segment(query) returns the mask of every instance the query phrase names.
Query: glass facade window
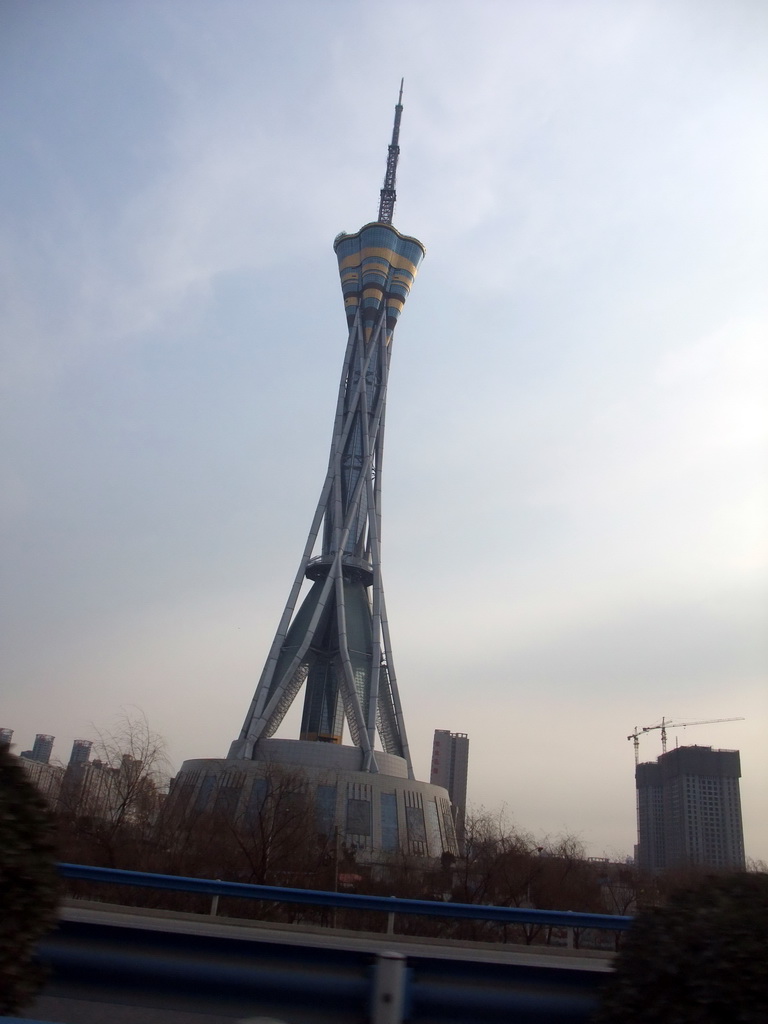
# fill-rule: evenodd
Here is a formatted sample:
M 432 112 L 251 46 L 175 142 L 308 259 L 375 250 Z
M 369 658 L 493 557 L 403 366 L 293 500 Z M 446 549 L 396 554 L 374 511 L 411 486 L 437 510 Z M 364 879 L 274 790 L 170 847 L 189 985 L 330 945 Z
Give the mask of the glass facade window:
M 316 822 L 318 832 L 329 837 L 333 832 L 335 821 L 335 813 L 337 790 L 335 785 L 318 785 L 315 794 Z
M 348 834 L 364 836 L 371 836 L 371 801 L 352 798 L 349 798 L 347 802 L 347 826 L 346 830 Z
M 258 819 L 267 796 L 268 787 L 266 779 L 259 778 L 254 780 L 245 813 L 245 821 L 248 826 L 252 826 Z
M 437 844 L 441 850 L 443 845 L 437 808 L 435 801 L 431 799 L 426 802 L 426 813 L 428 825 L 429 837 L 433 845 Z
M 381 845 L 383 850 L 389 852 L 396 851 L 399 847 L 399 835 L 396 793 L 381 793 Z
M 235 814 L 240 795 L 242 791 L 242 779 L 239 785 L 222 785 L 218 790 L 214 807 L 214 813 L 226 817 L 230 819 L 234 819 Z
M 406 806 L 406 821 L 409 840 L 415 843 L 426 843 L 426 831 L 423 811 L 421 807 L 415 806 Z
M 195 803 L 195 811 L 200 814 L 207 809 L 211 795 L 216 785 L 216 776 L 212 775 L 206 775 L 203 780 L 198 791 Z
M 454 838 L 454 829 L 453 820 L 451 814 L 450 805 L 445 801 L 443 801 L 442 811 L 443 821 L 443 826 L 444 836 L 449 840 Z M 448 849 L 448 843 L 444 844 Z

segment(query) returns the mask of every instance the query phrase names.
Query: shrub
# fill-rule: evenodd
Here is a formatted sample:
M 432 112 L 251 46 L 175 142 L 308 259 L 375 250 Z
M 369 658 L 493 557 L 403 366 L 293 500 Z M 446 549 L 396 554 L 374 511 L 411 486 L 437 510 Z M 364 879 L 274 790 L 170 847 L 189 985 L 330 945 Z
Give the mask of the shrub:
M 601 1024 L 739 1024 L 764 1024 L 768 1019 L 768 875 L 755 873 L 715 877 L 671 895 L 666 905 L 640 911 L 615 962 L 615 971 L 605 988 L 602 1008 L 596 1019 Z
M 44 800 L 26 776 L 18 759 L 11 755 L 6 744 L 0 747 L 0 1014 L 12 1014 L 31 1001 L 43 981 L 43 971 L 33 958 L 36 941 L 50 928 L 54 918 L 57 900 L 57 882 L 54 863 L 53 824 Z

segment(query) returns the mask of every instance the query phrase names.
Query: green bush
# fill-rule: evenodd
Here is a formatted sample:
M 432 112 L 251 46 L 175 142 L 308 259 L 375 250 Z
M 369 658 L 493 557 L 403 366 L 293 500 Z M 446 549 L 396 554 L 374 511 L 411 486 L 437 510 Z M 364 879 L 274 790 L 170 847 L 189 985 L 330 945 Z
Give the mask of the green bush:
M 35 944 L 53 923 L 57 901 L 57 881 L 54 863 L 53 824 L 44 800 L 26 777 L 18 759 L 11 755 L 6 744 L 0 747 L 0 1014 L 13 1014 L 32 1000 L 43 979 L 43 971 L 34 959 Z
M 605 988 L 602 1008 L 595 1021 L 603 1024 L 761 1024 L 768 1022 L 768 874 L 755 873 L 713 877 L 698 885 L 672 894 L 665 906 L 640 911 L 615 962 L 615 971 Z

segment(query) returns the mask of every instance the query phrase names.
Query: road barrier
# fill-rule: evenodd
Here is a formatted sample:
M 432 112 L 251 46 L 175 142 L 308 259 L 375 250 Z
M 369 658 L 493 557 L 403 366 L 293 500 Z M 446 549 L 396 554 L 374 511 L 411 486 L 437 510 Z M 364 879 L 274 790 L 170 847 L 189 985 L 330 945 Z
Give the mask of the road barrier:
M 155 911 L 149 922 L 138 907 L 133 914 L 68 908 L 56 932 L 40 944 L 40 953 L 53 972 L 47 993 L 66 998 L 71 992 L 101 1001 L 242 1017 L 265 1015 L 282 1021 L 343 1024 L 478 1024 L 587 1024 L 597 1005 L 600 986 L 608 976 L 606 962 L 559 955 L 533 956 L 508 947 L 501 957 L 452 945 L 428 948 L 407 944 L 407 954 L 393 949 L 392 935 L 326 939 L 322 933 L 269 933 L 250 924 L 246 929 L 213 923 L 208 915 L 163 918 Z M 58 869 L 65 878 L 201 894 L 360 910 L 558 926 L 623 930 L 630 926 L 630 917 L 469 905 L 255 885 L 63 864 Z
M 77 880 L 135 886 L 208 895 L 212 897 L 222 896 L 363 911 L 381 911 L 387 914 L 406 914 L 446 918 L 483 920 L 511 924 L 535 924 L 546 926 L 624 931 L 630 927 L 633 918 L 627 916 L 514 907 L 505 907 L 422 900 L 250 884 L 132 871 L 66 863 L 58 863 L 58 870 L 63 877 Z

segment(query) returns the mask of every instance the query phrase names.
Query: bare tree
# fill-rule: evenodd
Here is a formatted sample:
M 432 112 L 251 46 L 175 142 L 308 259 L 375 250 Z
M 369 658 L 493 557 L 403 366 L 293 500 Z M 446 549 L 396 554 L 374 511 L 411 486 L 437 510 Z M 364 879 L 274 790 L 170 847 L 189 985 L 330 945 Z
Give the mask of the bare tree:
M 531 906 L 531 889 L 539 870 L 535 842 L 530 834 L 518 829 L 511 824 L 504 808 L 494 813 L 482 809 L 468 813 L 465 826 L 465 854 L 458 862 L 456 872 L 457 883 L 453 898 L 460 902 L 492 904 L 502 906 Z M 498 927 L 484 923 L 467 921 L 461 924 L 462 938 L 494 938 L 498 933 Z M 527 944 L 532 942 L 540 929 L 533 925 L 508 926 L 502 925 L 503 942 L 521 936 Z
M 120 859 L 124 866 L 141 867 L 140 847 L 149 847 L 171 771 L 164 739 L 151 728 L 146 714 L 139 708 L 123 708 L 108 728 L 93 727 L 97 738 L 93 746 L 91 761 L 70 767 L 63 787 L 58 809 L 63 842 L 76 848 L 80 859 L 98 858 L 115 867 Z
M 159 823 L 168 871 L 257 884 L 300 886 L 316 885 L 319 878 L 333 878 L 332 840 L 321 835 L 316 818 L 312 787 L 302 770 L 274 764 L 264 764 L 256 778 L 236 768 L 219 775 L 203 806 L 190 804 L 189 800 L 174 790 Z
M 223 822 L 248 866 L 249 876 L 248 881 L 260 884 L 295 884 L 317 868 L 319 850 L 314 802 L 310 785 L 305 774 L 299 770 L 278 765 L 268 765 L 247 805 L 234 820 L 224 813 Z

